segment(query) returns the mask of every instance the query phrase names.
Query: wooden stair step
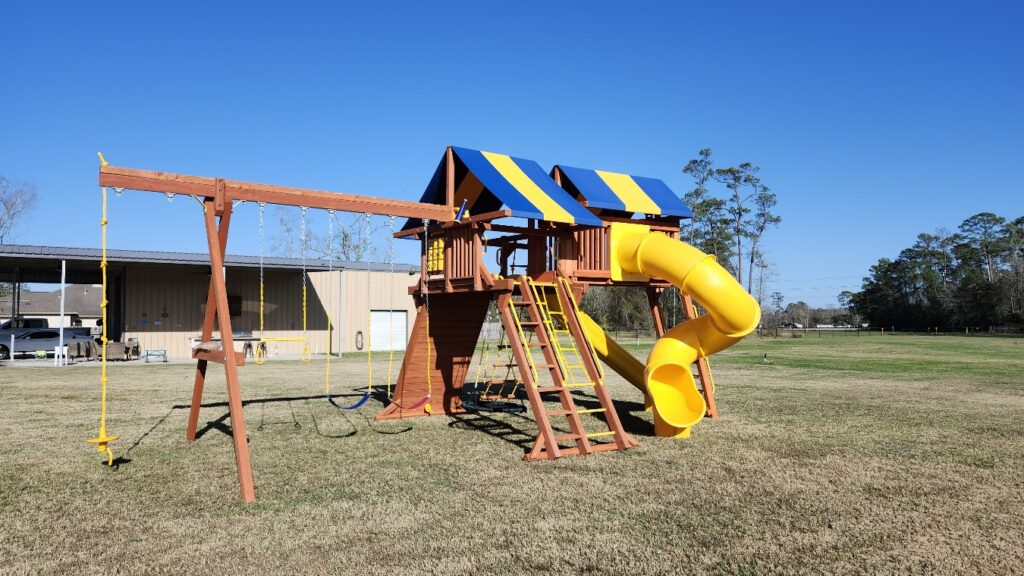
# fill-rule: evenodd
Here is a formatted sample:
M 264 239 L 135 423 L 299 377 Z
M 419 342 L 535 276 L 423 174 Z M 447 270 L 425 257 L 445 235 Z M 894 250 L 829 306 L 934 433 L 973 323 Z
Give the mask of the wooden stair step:
M 606 443 L 590 443 L 589 448 L 590 452 L 596 452 L 615 451 L 619 449 L 615 442 L 610 442 Z M 559 447 L 559 454 L 564 457 L 569 456 L 577 456 L 582 454 L 577 446 L 571 447 Z M 543 450 L 535 457 L 530 459 L 529 455 L 523 459 L 528 460 L 543 460 L 548 459 L 547 450 Z

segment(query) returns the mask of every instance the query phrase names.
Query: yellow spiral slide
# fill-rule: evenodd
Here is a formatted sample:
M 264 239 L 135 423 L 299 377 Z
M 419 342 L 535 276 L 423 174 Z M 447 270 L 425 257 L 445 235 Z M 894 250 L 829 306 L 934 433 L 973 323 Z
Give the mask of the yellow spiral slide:
M 707 311 L 705 315 L 677 325 L 657 341 L 644 365 L 611 339 L 591 318 L 581 313 L 582 325 L 597 354 L 606 364 L 644 392 L 655 413 L 655 429 L 658 436 L 687 436 L 690 428 L 704 417 L 707 406 L 692 376 L 691 365 L 700 357 L 706 357 L 737 343 L 756 328 L 760 320 L 760 306 L 715 259 L 692 246 L 661 233 L 652 233 L 642 226 L 629 224 L 613 232 L 612 253 L 615 268 L 621 267 L 621 273 L 667 280 L 692 297 Z

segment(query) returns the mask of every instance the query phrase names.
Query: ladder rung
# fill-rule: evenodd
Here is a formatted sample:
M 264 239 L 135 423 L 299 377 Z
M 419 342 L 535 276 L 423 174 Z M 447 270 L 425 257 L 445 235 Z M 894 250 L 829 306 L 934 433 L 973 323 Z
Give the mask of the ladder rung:
M 546 386 L 544 387 L 536 387 L 535 390 L 539 393 L 560 392 L 566 389 L 560 386 Z
M 604 412 L 607 410 L 604 408 L 593 408 L 589 409 L 577 410 L 577 413 L 583 414 L 588 413 L 599 413 Z
M 597 385 L 593 382 L 583 382 L 579 383 L 576 383 L 570 384 L 565 387 L 569 388 L 578 388 L 595 386 Z
M 570 434 L 562 434 L 554 436 L 554 440 L 558 442 L 574 440 L 578 440 L 583 437 L 590 438 L 608 436 L 615 435 L 616 431 L 607 431 L 588 433 L 582 435 Z

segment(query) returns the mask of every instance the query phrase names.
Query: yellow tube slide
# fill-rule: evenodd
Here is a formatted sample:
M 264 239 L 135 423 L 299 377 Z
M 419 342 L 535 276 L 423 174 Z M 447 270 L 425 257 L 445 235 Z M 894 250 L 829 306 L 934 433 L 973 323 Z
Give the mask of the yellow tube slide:
M 661 233 L 633 233 L 624 235 L 618 244 L 616 256 L 623 270 L 667 280 L 692 297 L 705 308 L 708 314 L 674 327 L 658 340 L 650 353 L 644 372 L 646 389 L 655 409 L 657 434 L 662 435 L 685 435 L 688 428 L 701 420 L 706 412 L 705 402 L 693 379 L 691 365 L 700 357 L 705 357 L 733 345 L 755 329 L 760 320 L 760 306 L 714 258 L 691 246 Z
M 598 357 L 616 372 L 646 395 L 646 389 L 644 373 L 645 368 L 643 363 L 623 348 L 614 340 L 606 334 L 600 326 L 588 315 L 582 311 L 577 311 L 581 326 L 586 336 Z

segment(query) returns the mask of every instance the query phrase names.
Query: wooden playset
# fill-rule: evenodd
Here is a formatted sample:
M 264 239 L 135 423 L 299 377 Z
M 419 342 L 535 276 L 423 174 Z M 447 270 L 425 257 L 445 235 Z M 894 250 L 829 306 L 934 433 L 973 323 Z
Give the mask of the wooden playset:
M 624 430 L 604 381 L 603 362 L 644 393 L 646 405 L 653 410 L 657 435 L 688 436 L 690 428 L 704 417 L 717 415 L 707 356 L 734 343 L 753 330 L 759 321 L 759 306 L 713 258 L 678 240 L 680 220 L 692 214 L 661 180 L 560 165 L 546 173 L 536 162 L 494 153 L 448 147 L 420 201 L 413 202 L 114 167 L 101 163 L 99 185 L 109 187 L 193 196 L 201 201 L 211 264 L 211 276 L 202 340 L 192 353 L 198 364 L 185 439 L 194 441 L 209 361 L 224 364 L 231 425 L 242 501 L 255 500 L 237 367 L 245 358 L 234 350 L 223 265 L 233 205 L 241 200 L 305 208 L 372 214 L 409 218 L 394 236 L 421 242 L 421 275 L 409 290 L 418 310 L 395 387 L 376 419 L 461 414 L 487 404 L 525 396 L 539 429 L 526 461 L 628 449 L 638 442 Z M 590 286 L 632 286 L 646 291 L 658 338 L 646 365 L 613 341 L 578 305 Z M 467 378 L 487 315 L 500 317 L 502 333 L 488 378 L 472 384 L 473 400 L 467 400 Z M 680 289 L 687 321 L 667 330 L 659 309 L 659 295 L 673 284 Z M 100 435 L 91 441 L 111 457 L 103 412 Z M 598 408 L 577 407 L 579 393 L 597 398 Z M 491 272 L 484 259 L 492 253 L 498 270 Z M 373 392 L 369 387 L 364 397 L 349 409 L 361 407 Z M 697 317 L 693 299 L 700 303 L 706 314 Z

